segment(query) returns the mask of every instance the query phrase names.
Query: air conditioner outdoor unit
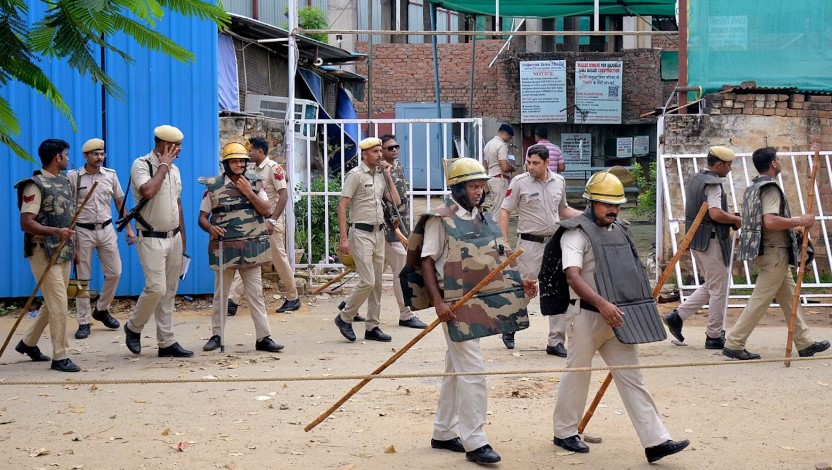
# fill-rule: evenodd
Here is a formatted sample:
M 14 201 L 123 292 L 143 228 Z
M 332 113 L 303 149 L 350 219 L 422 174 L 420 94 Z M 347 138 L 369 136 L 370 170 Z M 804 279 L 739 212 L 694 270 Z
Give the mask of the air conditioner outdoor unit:
M 285 119 L 288 101 L 288 97 L 283 97 L 267 95 L 246 94 L 246 112 L 260 113 L 268 117 L 279 119 Z M 319 106 L 317 102 L 301 99 L 295 99 L 295 119 L 318 119 Z M 316 140 L 317 136 L 317 125 L 296 123 L 295 128 L 296 138 L 301 138 L 307 140 Z

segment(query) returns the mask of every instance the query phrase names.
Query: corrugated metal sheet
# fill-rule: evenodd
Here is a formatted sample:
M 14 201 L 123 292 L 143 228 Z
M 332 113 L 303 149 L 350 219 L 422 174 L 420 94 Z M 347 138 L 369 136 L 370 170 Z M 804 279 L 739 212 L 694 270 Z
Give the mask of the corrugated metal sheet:
M 134 62 L 128 65 L 111 53 L 105 57 L 106 72 L 128 93 L 125 101 L 106 98 L 107 165 L 118 172 L 122 185 L 126 188 L 130 166 L 135 158 L 149 152 L 153 146 L 153 127 L 162 124 L 173 124 L 185 133 L 184 149 L 177 163 L 181 171 L 183 183 L 182 199 L 187 233 L 187 252 L 193 257 L 188 279 L 180 283 L 179 294 L 213 292 L 213 273 L 207 266 L 207 236 L 197 225 L 198 207 L 204 188 L 196 182 L 198 177 L 217 174 L 218 148 L 218 124 L 217 29 L 212 23 L 183 17 L 176 14 L 168 14 L 156 25 L 158 30 L 195 54 L 197 60 L 192 64 L 182 64 L 159 53 L 148 52 L 126 36 L 112 37 L 109 42 L 132 55 Z M 39 95 L 16 84 L 3 88 L 0 93 L 9 100 L 21 120 L 22 136 L 19 141 L 33 154 L 42 139 L 56 137 L 70 141 L 74 167 L 82 165 L 81 144 L 89 138 L 102 135 L 101 87 L 91 85 L 89 79 L 70 72 L 62 63 L 55 61 L 44 66 L 51 79 L 55 82 L 71 107 L 78 125 L 78 133 L 73 133 L 68 123 Z M 22 233 L 18 225 L 19 215 L 11 186 L 40 166 L 20 160 L 4 147 L 0 147 L 0 167 L 5 170 L 0 177 L 8 195 L 0 205 L 0 217 L 10 222 L 0 229 L 4 243 L 0 244 L 0 251 L 13 269 L 0 270 L 0 297 L 23 297 L 29 295 L 35 284 L 26 261 L 22 255 Z M 120 246 L 123 263 L 123 275 L 117 292 L 118 296 L 139 295 L 144 285 L 143 274 L 134 248 L 126 246 L 120 233 Z M 35 11 L 42 2 L 30 2 L 33 21 L 40 14 Z M 98 289 L 104 281 L 99 271 L 92 284 Z M 131 196 L 127 206 L 134 205 Z

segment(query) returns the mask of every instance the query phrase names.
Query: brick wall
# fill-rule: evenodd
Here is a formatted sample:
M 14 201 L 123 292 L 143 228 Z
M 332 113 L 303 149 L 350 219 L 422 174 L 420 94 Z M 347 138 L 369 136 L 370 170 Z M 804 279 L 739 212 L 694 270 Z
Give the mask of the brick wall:
M 637 120 L 639 115 L 662 105 L 662 84 L 660 78 L 660 58 L 658 49 L 638 49 L 612 53 L 568 52 L 548 53 L 517 53 L 509 46 L 491 68 L 487 67 L 503 45 L 503 41 L 495 40 L 477 41 L 475 64 L 473 116 L 489 116 L 504 122 L 519 123 L 520 117 L 519 63 L 522 60 L 542 60 L 567 59 L 569 81 L 567 99 L 570 104 L 574 101 L 574 60 L 624 60 L 622 118 L 626 121 Z M 373 46 L 372 105 L 376 113 L 393 112 L 396 102 L 429 102 L 435 100 L 432 48 L 430 44 L 382 44 Z M 447 44 L 438 46 L 441 101 L 464 104 L 467 110 L 470 98 L 471 44 Z M 367 114 L 367 101 L 355 104 L 359 115 Z M 357 63 L 357 73 L 367 76 L 367 62 Z M 366 43 L 358 43 L 358 49 L 366 53 Z M 569 117 L 570 121 L 574 118 L 572 110 Z

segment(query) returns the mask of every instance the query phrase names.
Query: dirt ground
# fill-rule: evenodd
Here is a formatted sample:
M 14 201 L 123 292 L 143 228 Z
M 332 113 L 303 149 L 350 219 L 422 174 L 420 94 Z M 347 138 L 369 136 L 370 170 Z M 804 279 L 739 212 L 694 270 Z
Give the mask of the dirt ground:
M 181 344 L 196 351 L 193 359 L 158 359 L 152 321 L 143 334 L 143 353 L 138 357 L 127 352 L 122 331 L 108 331 L 96 323 L 89 340 L 71 340 L 71 356 L 84 370 L 72 375 L 50 371 L 47 363 L 34 363 L 12 350 L 22 334 L 16 333 L 0 365 L 0 445 L 7 469 L 181 469 L 326 468 L 330 469 L 475 468 L 461 455 L 429 448 L 440 378 L 376 379 L 310 433 L 302 429 L 358 381 L 286 381 L 288 377 L 370 373 L 418 332 L 398 326 L 392 291 L 385 290 L 382 329 L 393 336 L 392 343 L 363 342 L 360 335 L 356 344 L 346 343 L 332 323 L 341 296 L 306 297 L 302 309 L 290 315 L 269 313 L 274 338 L 287 347 L 279 355 L 254 352 L 253 326 L 245 308 L 228 321 L 228 346 L 225 353 L 200 351 L 210 334 L 210 317 L 202 302 L 181 305 L 176 314 L 176 335 Z M 692 440 L 688 450 L 657 463 L 661 468 L 808 469 L 832 458 L 829 442 L 831 357 L 822 360 L 793 363 L 789 369 L 778 363 L 644 370 L 645 379 L 674 438 Z M 587 454 L 568 455 L 552 444 L 552 414 L 559 374 L 490 375 L 488 437 L 503 459 L 499 469 L 540 469 L 576 465 L 596 469 L 648 468 L 646 459 L 616 391 L 611 386 L 586 431 L 604 440 Z M 539 315 L 538 302 L 531 302 L 531 329 L 517 334 L 517 350 L 507 351 L 496 336 L 481 341 L 488 370 L 519 370 L 563 367 L 566 360 L 545 354 L 546 321 Z M 726 361 L 718 352 L 704 350 L 704 319 L 699 315 L 685 326 L 689 347 L 674 346 L 668 341 L 641 346 L 643 364 Z M 443 371 L 444 338 L 435 330 L 387 370 L 391 373 L 430 373 Z M 749 349 L 769 358 L 782 357 L 786 331 L 780 312 L 772 311 L 750 339 Z M 66 379 L 148 381 L 208 378 L 278 378 L 267 382 L 88 385 L 8 385 L 9 381 L 62 381 Z M 810 309 L 807 316 L 814 338 L 832 338 L 829 309 Z M 121 301 L 115 317 L 124 322 L 130 303 Z M 15 319 L 0 318 L 0 331 L 5 337 Z M 606 373 L 595 372 L 591 396 Z M 38 344 L 49 355 L 50 342 L 45 337 Z M 427 323 L 436 318 L 430 310 L 420 314 Z M 269 298 L 271 313 L 281 303 Z M 69 335 L 76 329 L 74 319 L 69 319 Z M 19 331 L 26 330 L 32 319 L 25 319 Z M 739 311 L 731 311 L 731 326 Z

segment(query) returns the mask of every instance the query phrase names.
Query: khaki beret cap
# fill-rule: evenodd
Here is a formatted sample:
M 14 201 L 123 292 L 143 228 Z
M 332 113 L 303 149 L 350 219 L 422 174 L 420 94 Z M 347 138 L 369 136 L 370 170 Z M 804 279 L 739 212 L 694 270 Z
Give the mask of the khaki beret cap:
M 359 144 L 359 148 L 362 150 L 367 150 L 377 146 L 383 145 L 381 139 L 372 137 L 370 138 L 366 138 L 362 140 Z
M 105 143 L 102 139 L 96 138 L 87 140 L 82 147 L 82 153 L 86 153 L 99 150 L 105 150 Z
M 727 162 L 732 162 L 736 156 L 734 151 L 726 147 L 722 146 L 714 146 L 709 149 L 709 154 L 712 155 L 722 161 Z
M 178 128 L 168 125 L 162 125 L 154 128 L 154 136 L 166 142 L 176 143 L 180 142 L 184 139 L 184 135 Z

